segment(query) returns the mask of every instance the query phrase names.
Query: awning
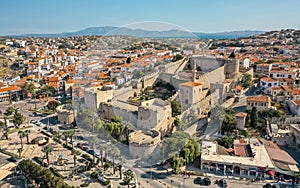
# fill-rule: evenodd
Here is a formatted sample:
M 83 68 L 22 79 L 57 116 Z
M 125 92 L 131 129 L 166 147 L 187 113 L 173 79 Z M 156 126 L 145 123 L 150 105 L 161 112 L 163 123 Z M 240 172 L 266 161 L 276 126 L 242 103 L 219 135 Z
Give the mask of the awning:
M 289 167 L 291 171 L 295 172 L 299 172 L 299 170 L 297 166 L 295 165 L 290 164 L 290 165 L 287 166 Z
M 275 174 L 276 173 L 272 170 L 267 170 L 265 173 L 271 176 L 274 176 Z

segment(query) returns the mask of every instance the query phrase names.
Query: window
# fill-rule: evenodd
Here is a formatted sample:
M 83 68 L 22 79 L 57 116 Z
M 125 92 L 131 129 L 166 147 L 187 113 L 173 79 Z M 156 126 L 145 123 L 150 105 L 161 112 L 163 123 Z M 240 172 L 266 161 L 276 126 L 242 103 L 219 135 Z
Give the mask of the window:
M 250 171 L 250 174 L 248 175 L 252 176 L 256 176 L 256 171 Z
M 248 176 L 248 173 L 249 171 L 245 169 L 243 171 L 243 175 Z

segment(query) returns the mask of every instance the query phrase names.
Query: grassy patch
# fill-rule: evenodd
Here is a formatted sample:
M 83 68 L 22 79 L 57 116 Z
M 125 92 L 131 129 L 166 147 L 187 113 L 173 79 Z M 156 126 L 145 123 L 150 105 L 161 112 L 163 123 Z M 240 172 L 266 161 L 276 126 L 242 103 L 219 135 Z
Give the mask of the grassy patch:
M 30 128 L 33 126 L 29 125 L 31 126 L 22 127 L 18 128 L 20 129 L 16 128 L 9 129 L 8 133 L 11 134 L 19 131 L 20 130 L 25 130 Z

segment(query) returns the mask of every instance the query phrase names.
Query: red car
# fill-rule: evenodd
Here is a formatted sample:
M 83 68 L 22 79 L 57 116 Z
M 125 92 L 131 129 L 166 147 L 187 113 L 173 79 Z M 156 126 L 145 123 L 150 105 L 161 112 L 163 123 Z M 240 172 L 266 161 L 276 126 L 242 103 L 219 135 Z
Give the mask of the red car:
M 77 143 L 77 147 L 81 149 L 83 149 L 84 146 L 80 143 Z

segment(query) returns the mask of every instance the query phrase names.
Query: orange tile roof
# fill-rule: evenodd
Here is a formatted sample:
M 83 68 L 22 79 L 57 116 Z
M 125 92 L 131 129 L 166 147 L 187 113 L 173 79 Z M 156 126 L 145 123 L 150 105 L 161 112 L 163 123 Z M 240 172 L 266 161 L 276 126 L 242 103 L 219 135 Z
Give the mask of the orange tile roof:
M 291 91 L 292 90 L 290 86 L 286 85 L 281 87 L 286 91 Z
M 281 90 L 281 87 L 277 86 L 275 86 L 270 88 L 273 90 Z
M 202 85 L 201 83 L 193 82 L 186 82 L 179 84 L 182 86 L 190 87 L 194 87 Z
M 300 106 L 300 100 L 293 100 L 294 103 L 298 106 Z
M 66 84 L 74 84 L 75 83 L 73 79 L 70 79 L 66 81 Z
M 266 82 L 276 82 L 276 80 L 272 78 L 268 77 L 265 77 L 261 78 L 261 81 Z
M 299 90 L 294 89 L 296 90 L 292 90 L 292 95 L 300 95 L 300 90 L 298 89 Z
M 0 88 L 0 92 L 14 91 L 22 90 L 21 89 L 21 88 L 17 86 L 7 86 L 9 87 L 4 87 Z
M 270 102 L 270 97 L 266 96 L 250 96 L 245 100 L 249 101 L 254 102 Z

